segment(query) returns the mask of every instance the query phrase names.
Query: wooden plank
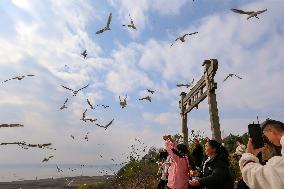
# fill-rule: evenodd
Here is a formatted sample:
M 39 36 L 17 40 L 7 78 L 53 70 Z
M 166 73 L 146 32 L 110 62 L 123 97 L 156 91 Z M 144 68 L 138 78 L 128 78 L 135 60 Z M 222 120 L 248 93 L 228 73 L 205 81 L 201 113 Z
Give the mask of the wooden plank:
M 199 96 L 199 98 L 190 105 L 185 111 L 185 113 L 188 113 L 189 112 L 194 108 L 207 97 L 207 91 L 203 91 L 205 92 L 203 94 Z
M 199 81 L 197 83 L 192 89 L 185 97 L 183 101 L 184 102 L 183 105 L 186 105 L 191 97 L 197 93 L 195 92 L 199 92 L 200 89 L 205 87 L 206 85 L 205 78 L 204 74 Z

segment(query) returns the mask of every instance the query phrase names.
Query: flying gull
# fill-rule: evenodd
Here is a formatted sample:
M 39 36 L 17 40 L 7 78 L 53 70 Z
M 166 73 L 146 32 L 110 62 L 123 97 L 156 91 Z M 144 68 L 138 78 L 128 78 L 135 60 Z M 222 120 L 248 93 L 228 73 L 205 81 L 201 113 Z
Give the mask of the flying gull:
M 194 32 L 192 33 L 188 33 L 181 36 L 175 39 L 175 41 L 171 44 L 171 48 L 174 44 L 174 43 L 178 41 L 179 39 L 181 42 L 185 42 L 185 37 L 188 36 L 197 34 L 199 32 Z
M 267 9 L 262 10 L 258 11 L 245 11 L 238 9 L 230 9 L 234 12 L 240 14 L 244 14 L 248 15 L 247 20 L 253 17 L 257 18 L 258 19 L 259 19 L 258 15 L 263 13 L 267 11 Z

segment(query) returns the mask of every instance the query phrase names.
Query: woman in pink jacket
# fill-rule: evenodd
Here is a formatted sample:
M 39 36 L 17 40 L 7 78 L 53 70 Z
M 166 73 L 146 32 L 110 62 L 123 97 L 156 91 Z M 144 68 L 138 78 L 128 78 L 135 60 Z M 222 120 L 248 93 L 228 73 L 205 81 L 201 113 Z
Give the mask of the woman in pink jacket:
M 162 138 L 166 141 L 165 143 L 165 147 L 168 153 L 172 159 L 172 162 L 168 172 L 169 173 L 168 178 L 168 182 L 167 186 L 171 189 L 188 189 L 189 173 L 191 166 L 190 168 L 192 162 L 189 161 L 189 152 L 185 144 L 178 144 L 173 140 L 171 136 L 165 136 Z

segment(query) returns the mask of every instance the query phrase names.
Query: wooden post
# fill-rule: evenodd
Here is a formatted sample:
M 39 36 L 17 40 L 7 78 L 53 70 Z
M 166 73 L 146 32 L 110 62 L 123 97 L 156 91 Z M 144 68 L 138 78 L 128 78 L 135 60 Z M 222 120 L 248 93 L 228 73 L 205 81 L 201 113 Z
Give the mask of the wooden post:
M 212 139 L 214 139 L 220 142 L 222 141 L 221 137 L 221 133 L 219 120 L 217 103 L 215 90 L 217 89 L 217 83 L 214 82 L 214 77 L 216 72 L 217 71 L 211 72 L 209 72 L 214 74 L 209 74 L 208 69 L 211 68 L 214 70 L 217 70 L 218 68 L 218 62 L 216 59 L 212 59 L 210 60 L 206 60 L 203 65 L 205 65 L 205 70 L 204 72 L 207 89 L 207 95 L 209 107 L 210 120 L 211 126 L 212 135 Z
M 186 95 L 186 94 L 187 93 L 183 92 L 179 95 L 181 96 L 180 107 L 181 111 L 180 115 L 181 113 L 182 123 L 182 127 L 183 139 L 183 143 L 186 145 L 188 145 L 188 134 L 187 119 L 187 113 L 185 111 L 186 107 L 184 105 L 184 99 Z

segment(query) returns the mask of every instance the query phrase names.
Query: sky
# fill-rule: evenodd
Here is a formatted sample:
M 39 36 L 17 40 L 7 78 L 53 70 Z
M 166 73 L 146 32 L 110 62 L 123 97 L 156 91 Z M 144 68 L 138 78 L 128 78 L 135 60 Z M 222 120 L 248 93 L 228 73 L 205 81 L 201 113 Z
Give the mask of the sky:
M 222 135 L 247 133 L 247 125 L 256 120 L 257 115 L 260 121 L 270 118 L 283 121 L 284 105 L 283 89 L 284 81 L 284 45 L 283 0 L 194 0 L 138 0 L 98 0 L 94 1 L 58 0 L 39 1 L 35 0 L 0 0 L 0 81 L 20 75 L 32 74 L 36 76 L 17 81 L 10 81 L 0 85 L 0 123 L 22 123 L 24 128 L 0 128 L 0 142 L 25 141 L 29 143 L 45 143 L 52 142 L 57 151 L 36 149 L 24 150 L 16 146 L 1 146 L 0 166 L 40 164 L 42 159 L 50 155 L 56 156 L 47 165 L 77 164 L 104 165 L 112 164 L 111 158 L 115 158 L 116 162 L 125 161 L 129 146 L 138 138 L 148 146 L 163 147 L 162 135 L 181 133 L 181 122 L 178 104 L 180 92 L 190 92 L 185 88 L 177 88 L 175 84 L 199 80 L 203 73 L 202 63 L 205 59 L 218 58 L 219 66 L 215 79 L 218 84 L 216 91 Z M 198 108 L 188 114 L 188 128 L 202 132 L 206 136 L 211 136 L 207 98 Z M 107 131 L 92 124 L 80 121 L 83 112 L 88 106 L 86 102 L 87 97 L 92 103 L 111 105 L 109 109 L 88 110 L 88 117 L 97 117 L 99 123 L 104 124 L 114 119 L 114 123 Z M 246 16 L 231 12 L 230 8 L 239 8 L 245 10 L 261 10 L 267 8 L 267 12 L 259 15 L 260 19 L 253 18 L 247 21 Z M 109 13 L 113 15 L 111 30 L 99 35 L 94 34 L 106 24 Z M 196 35 L 188 37 L 184 43 L 176 42 L 172 48 L 170 44 L 179 36 L 191 32 L 200 32 Z M 82 91 L 75 97 L 60 85 L 78 89 L 88 84 L 91 85 Z M 152 96 L 152 103 L 137 100 L 148 95 L 146 88 L 157 90 Z M 121 26 L 129 22 L 130 13 L 138 30 L 132 30 Z M 118 96 L 127 96 L 128 106 L 124 109 L 120 109 Z M 229 72 L 242 76 L 242 80 L 233 78 L 224 83 L 223 80 Z M 67 109 L 59 110 L 66 98 L 69 98 Z M 87 59 L 83 59 L 80 53 L 86 49 L 88 53 Z M 7 176 L 7 169 L 0 169 L 0 176 Z M 87 132 L 90 132 L 88 141 L 82 140 Z M 21 172 L 21 166 L 13 168 L 13 172 Z M 75 141 L 69 136 L 75 135 Z M 98 156 L 104 154 L 103 159 Z M 25 173 L 31 175 L 35 172 Z

